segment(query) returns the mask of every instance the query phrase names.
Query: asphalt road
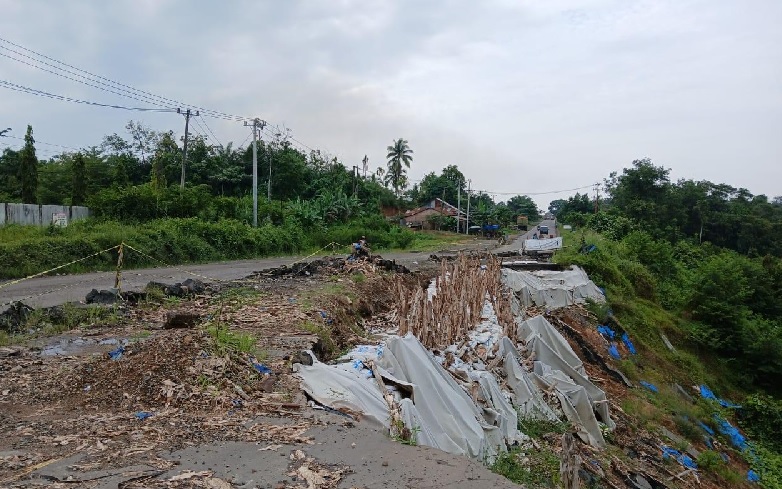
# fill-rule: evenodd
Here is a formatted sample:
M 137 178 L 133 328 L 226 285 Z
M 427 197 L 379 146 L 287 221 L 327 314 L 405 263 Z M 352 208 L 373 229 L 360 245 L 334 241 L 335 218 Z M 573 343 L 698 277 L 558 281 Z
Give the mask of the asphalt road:
M 182 265 L 175 267 L 161 267 L 125 270 L 122 273 L 121 287 L 123 291 L 141 291 L 151 280 L 171 284 L 194 278 L 207 282 L 230 281 L 244 278 L 258 271 L 291 264 L 303 258 L 295 256 Z M 49 307 L 69 302 L 81 302 L 92 289 L 108 289 L 114 286 L 115 272 L 93 272 L 89 273 L 39 277 L 4 287 L 0 283 L 0 311 L 6 309 L 12 302 L 21 301 L 33 307 Z M 504 246 L 496 247 L 496 241 L 477 239 L 471 242 L 436 252 L 438 254 L 449 251 L 494 249 L 499 252 L 521 249 L 523 239 L 532 239 L 532 234 L 538 231 L 533 225 L 529 231 Z M 427 261 L 431 252 L 405 251 L 407 252 L 382 253 L 383 258 L 395 260 L 415 270 L 420 262 Z M 556 232 L 555 221 L 546 219 L 540 225 L 548 225 L 551 232 Z
M 151 281 L 173 284 L 191 278 L 199 279 L 205 282 L 230 281 L 244 278 L 258 271 L 291 264 L 303 258 L 295 256 L 182 265 L 175 267 L 162 267 L 126 270 L 122 271 L 121 290 L 126 291 L 140 291 Z M 84 301 L 86 295 L 93 289 L 108 289 L 114 286 L 115 272 L 94 272 L 90 273 L 39 277 L 4 287 L 0 283 L 0 310 L 4 310 L 13 302 L 20 301 L 34 307 L 49 307 L 69 302 Z M 427 261 L 431 252 L 406 251 L 408 252 L 381 253 L 384 258 L 394 260 L 415 270 L 419 262 Z M 467 244 L 456 246 L 437 252 L 477 249 L 493 248 L 496 242 L 477 239 Z

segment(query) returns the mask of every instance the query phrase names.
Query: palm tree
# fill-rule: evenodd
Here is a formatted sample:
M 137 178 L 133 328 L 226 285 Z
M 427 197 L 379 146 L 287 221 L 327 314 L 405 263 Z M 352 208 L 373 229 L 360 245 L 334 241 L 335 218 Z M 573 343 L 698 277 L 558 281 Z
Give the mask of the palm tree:
M 406 184 L 405 173 L 405 167 L 409 169 L 412 158 L 413 151 L 409 146 L 407 140 L 400 138 L 392 143 L 394 144 L 386 148 L 388 152 L 387 157 L 388 162 L 387 165 L 388 169 L 384 180 L 387 185 L 391 185 L 394 189 L 396 195 L 399 196 L 399 189 Z

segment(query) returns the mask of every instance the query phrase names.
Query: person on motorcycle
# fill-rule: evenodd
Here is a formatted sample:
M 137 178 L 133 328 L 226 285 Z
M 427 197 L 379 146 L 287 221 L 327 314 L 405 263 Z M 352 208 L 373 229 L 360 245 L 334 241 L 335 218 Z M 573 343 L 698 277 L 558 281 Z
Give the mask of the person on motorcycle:
M 356 259 L 363 256 L 370 257 L 370 250 L 365 236 L 362 236 L 358 242 L 354 244 L 354 251 L 353 253 Z

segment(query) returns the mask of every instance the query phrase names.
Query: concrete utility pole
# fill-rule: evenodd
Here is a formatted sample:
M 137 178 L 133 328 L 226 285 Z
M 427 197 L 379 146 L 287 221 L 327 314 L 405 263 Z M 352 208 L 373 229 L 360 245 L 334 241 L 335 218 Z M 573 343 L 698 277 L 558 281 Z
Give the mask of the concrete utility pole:
M 185 115 L 186 120 L 185 129 L 184 141 L 183 150 L 183 156 L 181 174 L 181 188 L 184 189 L 185 185 L 185 172 L 187 152 L 188 139 L 189 125 L 189 120 L 192 115 L 198 116 L 201 114 L 196 110 L 195 114 L 191 114 L 191 110 L 186 108 Z M 181 109 L 177 108 L 177 113 L 182 113 Z
M 362 160 L 363 168 L 363 177 L 366 178 L 367 168 L 368 170 L 368 164 L 369 160 L 367 155 L 366 154 Z
M 461 194 L 461 186 L 463 182 L 459 182 L 457 185 L 457 212 L 456 233 L 458 234 L 460 231 L 460 218 L 461 210 L 460 206 Z
M 257 134 L 258 128 L 263 129 L 266 122 L 255 118 L 251 124 L 248 124 L 245 120 L 244 125 L 252 127 L 253 141 L 253 167 L 252 171 L 253 181 L 253 227 L 258 227 L 257 210 L 258 205 L 257 198 L 258 170 L 257 172 Z
M 469 234 L 469 226 L 470 210 L 471 184 L 471 180 L 468 179 L 467 201 L 467 206 L 466 225 L 465 234 Z
M 267 154 L 267 158 L 268 162 L 269 170 L 267 185 L 267 200 L 270 204 L 271 200 L 271 187 L 272 167 L 271 146 Z M 275 137 L 278 142 L 279 140 L 280 133 L 275 133 Z
M 599 209 L 599 183 L 595 183 L 597 184 L 594 184 L 595 197 L 594 206 L 594 213 L 597 214 Z
M 353 194 L 355 197 L 357 186 L 357 181 L 359 173 L 359 167 L 354 165 L 353 168 Z

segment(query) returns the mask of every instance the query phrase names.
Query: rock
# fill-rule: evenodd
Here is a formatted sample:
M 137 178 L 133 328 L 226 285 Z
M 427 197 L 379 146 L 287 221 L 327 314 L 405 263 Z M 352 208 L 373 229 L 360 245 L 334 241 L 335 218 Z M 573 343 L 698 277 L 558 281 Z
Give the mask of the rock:
M 33 312 L 33 308 L 19 301 L 18 301 L 11 304 L 9 308 L 0 313 L 0 330 L 15 333 L 21 331 L 31 313 Z
M 200 315 L 194 313 L 179 311 L 172 311 L 167 313 L 167 317 L 162 329 L 190 329 L 195 327 L 199 323 L 201 319 Z
M 206 285 L 202 281 L 195 279 L 188 279 L 181 283 L 181 287 L 186 288 L 188 295 L 193 294 L 199 294 L 203 293 L 206 289 Z
M 21 351 L 21 349 L 16 349 L 8 347 L 0 347 L 0 358 L 15 356 L 19 355 Z
M 297 363 L 310 366 L 313 365 L 313 360 L 311 356 L 308 352 L 304 351 L 299 351 L 293 358 L 293 363 Z
M 647 479 L 638 474 L 634 474 L 629 477 L 632 484 L 638 489 L 654 489 Z
M 85 302 L 88 304 L 113 304 L 120 300 L 119 292 L 117 289 L 113 289 L 101 290 L 93 289 L 85 296 Z
M 171 284 L 171 285 L 159 282 L 152 281 L 147 284 L 145 290 L 152 290 L 154 289 L 162 291 L 164 295 L 175 297 L 186 297 L 192 295 L 203 293 L 206 289 L 206 285 L 202 281 L 195 279 L 188 279 L 180 283 Z

